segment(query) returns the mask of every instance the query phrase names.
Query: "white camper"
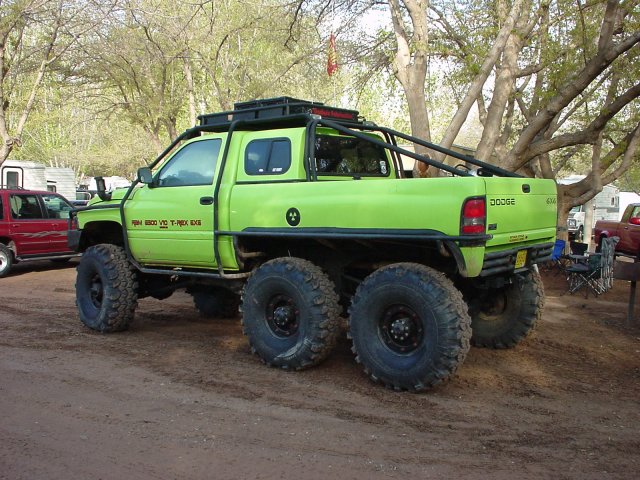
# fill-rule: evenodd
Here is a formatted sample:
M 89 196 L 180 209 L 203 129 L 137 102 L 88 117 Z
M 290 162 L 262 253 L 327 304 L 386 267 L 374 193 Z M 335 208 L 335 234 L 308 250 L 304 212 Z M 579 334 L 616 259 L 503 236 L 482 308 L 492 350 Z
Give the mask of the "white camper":
M 571 209 L 567 222 L 569 235 L 579 241 L 584 241 L 590 239 L 593 227 L 597 220 L 605 220 L 616 221 L 619 219 L 620 201 L 620 192 L 618 188 L 612 185 L 605 185 L 600 193 L 583 205 L 576 206 Z M 583 179 L 585 176 L 577 175 L 573 175 L 566 178 L 559 180 L 558 183 L 565 184 L 575 183 Z M 589 225 L 586 223 L 590 219 Z
M 71 201 L 76 199 L 76 194 L 75 173 L 72 168 L 54 167 L 45 167 L 45 175 L 47 183 L 47 190 L 50 191 L 56 192 L 62 195 L 67 199 Z
M 6 160 L 0 167 L 0 182 L 3 187 L 13 188 L 17 187 L 34 190 L 47 191 L 47 185 L 44 165 L 38 162 L 26 161 Z
M 59 193 L 69 200 L 75 199 L 75 174 L 72 168 L 52 167 L 47 167 L 42 163 L 30 161 L 6 160 L 0 167 L 0 184 L 5 187 L 17 187 L 31 190 L 50 191 Z

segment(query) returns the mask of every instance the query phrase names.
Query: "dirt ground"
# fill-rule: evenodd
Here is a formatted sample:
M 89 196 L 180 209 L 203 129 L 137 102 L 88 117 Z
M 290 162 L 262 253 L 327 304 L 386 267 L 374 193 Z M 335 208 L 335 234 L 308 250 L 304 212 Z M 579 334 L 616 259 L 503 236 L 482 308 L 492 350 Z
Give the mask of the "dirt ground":
M 346 337 L 328 361 L 309 371 L 289 373 L 266 367 L 250 352 L 237 320 L 209 321 L 199 317 L 189 296 L 179 292 L 167 300 L 141 299 L 135 322 L 128 332 L 101 336 L 80 324 L 74 305 L 74 267 L 52 269 L 45 263 L 18 266 L 12 275 L 0 280 L 0 479 L 230 479 L 517 478 L 637 479 L 640 466 L 640 327 L 625 325 L 628 283 L 617 281 L 613 290 L 597 299 L 563 295 L 565 285 L 562 276 L 545 275 L 546 310 L 535 334 L 513 350 L 499 351 L 473 348 L 452 383 L 423 394 L 397 393 L 370 382 L 354 361 Z

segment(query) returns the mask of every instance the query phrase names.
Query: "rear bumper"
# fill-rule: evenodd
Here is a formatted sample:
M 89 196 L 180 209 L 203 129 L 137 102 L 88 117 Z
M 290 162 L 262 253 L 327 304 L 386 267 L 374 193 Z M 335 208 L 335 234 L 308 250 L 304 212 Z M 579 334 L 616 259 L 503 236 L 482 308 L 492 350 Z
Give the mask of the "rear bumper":
M 530 268 L 532 265 L 550 260 L 552 254 L 554 243 L 546 243 L 537 245 L 510 249 L 487 253 L 485 255 L 482 269 L 480 275 L 484 277 L 502 273 L 517 272 L 524 271 Z M 525 265 L 522 268 L 516 269 L 515 264 L 517 253 L 523 250 L 527 250 L 527 257 Z
M 67 235 L 67 242 L 70 249 L 75 252 L 79 252 L 80 247 L 81 231 L 79 230 L 68 230 Z

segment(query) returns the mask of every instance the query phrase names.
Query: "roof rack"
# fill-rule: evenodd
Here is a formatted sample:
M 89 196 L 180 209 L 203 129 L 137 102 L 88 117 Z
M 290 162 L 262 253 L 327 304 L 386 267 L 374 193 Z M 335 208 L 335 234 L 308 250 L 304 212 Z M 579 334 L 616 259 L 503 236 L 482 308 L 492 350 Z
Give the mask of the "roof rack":
M 234 110 L 230 111 L 199 115 L 198 119 L 201 126 L 218 125 L 224 125 L 236 120 L 275 119 L 300 114 L 313 114 L 324 118 L 352 123 L 363 123 L 357 111 L 327 106 L 323 103 L 297 99 L 285 96 L 275 98 L 254 100 L 234 103 Z

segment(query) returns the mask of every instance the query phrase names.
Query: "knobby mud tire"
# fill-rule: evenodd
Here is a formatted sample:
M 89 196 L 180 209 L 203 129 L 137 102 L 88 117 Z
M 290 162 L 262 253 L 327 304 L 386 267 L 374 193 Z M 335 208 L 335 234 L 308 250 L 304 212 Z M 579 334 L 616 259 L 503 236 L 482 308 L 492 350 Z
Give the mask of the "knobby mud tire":
M 499 289 L 490 289 L 483 293 L 483 297 L 479 303 L 485 306 L 481 308 L 472 308 L 472 342 L 474 346 L 498 349 L 512 348 L 529 336 L 536 326 L 541 317 L 544 305 L 544 289 L 541 277 L 537 271 L 530 271 L 514 275 L 511 283 Z M 478 303 L 470 300 L 470 305 Z
M 259 267 L 248 280 L 243 290 L 241 306 L 243 333 L 247 336 L 252 352 L 258 355 L 266 365 L 287 369 L 301 370 L 318 364 L 328 357 L 335 345 L 339 334 L 340 310 L 334 284 L 319 267 L 304 259 L 287 257 L 272 260 Z
M 125 330 L 133 319 L 138 300 L 137 291 L 138 287 L 135 269 L 128 260 L 123 248 L 109 244 L 100 244 L 91 247 L 84 253 L 77 268 L 76 293 L 76 302 L 81 321 L 89 328 L 104 333 L 109 333 Z
M 363 365 L 365 373 L 374 381 L 396 390 L 422 391 L 448 381 L 463 362 L 470 347 L 471 321 L 462 295 L 444 274 L 423 265 L 411 263 L 398 263 L 381 268 L 367 277 L 357 289 L 350 310 L 350 333 L 357 362 Z M 406 337 L 394 338 L 392 332 L 398 329 L 406 332 Z

